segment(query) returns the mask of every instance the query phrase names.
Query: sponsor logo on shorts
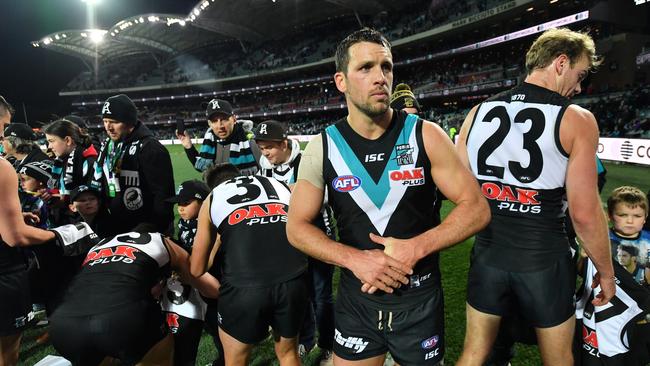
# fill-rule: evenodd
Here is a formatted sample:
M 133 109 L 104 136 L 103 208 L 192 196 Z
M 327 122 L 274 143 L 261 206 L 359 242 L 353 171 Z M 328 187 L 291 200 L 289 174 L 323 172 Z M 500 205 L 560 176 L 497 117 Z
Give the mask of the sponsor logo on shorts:
M 352 175 L 342 175 L 344 176 L 339 176 L 335 178 L 332 182 L 332 186 L 336 191 L 344 193 L 350 192 L 360 187 L 362 182 L 360 178 L 356 176 Z
M 401 185 L 406 186 L 416 186 L 425 184 L 424 168 L 419 167 L 421 168 L 405 169 L 389 171 L 389 180 L 391 186 L 397 186 Z
M 271 203 L 263 205 L 252 205 L 244 208 L 240 208 L 232 212 L 228 217 L 228 225 L 235 225 L 245 220 L 249 220 L 245 223 L 250 226 L 256 224 L 267 224 L 287 221 L 287 205 L 280 203 Z
M 500 210 L 504 210 L 512 212 L 539 214 L 541 211 L 541 203 L 538 198 L 539 192 L 535 190 L 512 187 L 493 182 L 486 182 L 481 185 L 483 195 L 490 200 L 496 201 L 496 207 Z
M 343 337 L 341 333 L 338 329 L 335 329 L 335 341 L 340 345 L 344 347 L 355 351 L 355 353 L 360 353 L 366 348 L 369 343 L 360 337 Z
M 134 254 L 140 251 L 136 248 L 123 245 L 111 248 L 105 248 L 89 252 L 86 257 L 82 265 L 88 264 L 91 266 L 98 264 L 104 264 L 114 262 L 133 263 L 136 258 Z
M 433 348 L 437 345 L 439 340 L 439 336 L 437 335 L 434 336 L 422 341 L 421 344 L 422 348 L 426 350 L 429 349 Z

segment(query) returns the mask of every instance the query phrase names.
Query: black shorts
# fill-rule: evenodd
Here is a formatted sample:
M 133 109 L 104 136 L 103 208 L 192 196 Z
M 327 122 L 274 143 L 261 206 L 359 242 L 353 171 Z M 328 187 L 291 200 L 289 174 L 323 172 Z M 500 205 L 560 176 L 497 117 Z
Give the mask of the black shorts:
M 165 312 L 166 319 L 168 328 L 174 337 L 174 366 L 181 366 L 195 365 L 198 348 L 204 325 L 204 321 L 197 319 L 188 318 L 173 312 Z
M 547 328 L 559 325 L 575 314 L 575 302 L 574 298 L 576 277 L 575 265 L 567 249 L 567 255 L 562 259 L 539 271 L 525 272 L 509 272 L 491 266 L 473 258 L 468 275 L 467 303 L 480 312 L 501 316 L 505 316 L 515 310 L 533 326 L 539 328 Z
M 100 314 L 81 316 L 74 316 L 60 315 L 56 310 L 50 318 L 50 335 L 53 346 L 64 357 L 76 365 L 97 365 L 107 356 L 121 360 L 122 364 L 129 365 L 138 363 L 150 349 L 167 335 L 167 326 L 159 305 L 151 300 L 142 300 L 134 303 L 122 305 L 111 311 L 105 311 Z
M 221 288 L 218 304 L 218 315 L 219 327 L 224 331 L 239 341 L 248 344 L 256 344 L 268 336 L 268 326 L 272 327 L 274 334 L 286 338 L 297 337 L 302 324 L 309 299 L 306 280 L 306 276 L 304 274 L 294 279 L 270 286 L 260 287 L 235 287 L 225 283 Z
M 402 365 L 435 365 L 441 362 L 444 356 L 444 313 L 442 289 L 433 289 L 428 298 L 423 302 L 407 310 L 399 311 L 387 311 L 377 310 L 366 305 L 349 296 L 338 296 L 335 308 L 335 321 L 336 325 L 333 350 L 336 355 L 344 359 L 353 361 L 366 359 L 382 355 L 389 351 L 396 362 Z
M 30 297 L 29 274 L 27 270 L 22 270 L 0 275 L 0 337 L 9 336 L 21 332 L 31 317 L 32 302 Z

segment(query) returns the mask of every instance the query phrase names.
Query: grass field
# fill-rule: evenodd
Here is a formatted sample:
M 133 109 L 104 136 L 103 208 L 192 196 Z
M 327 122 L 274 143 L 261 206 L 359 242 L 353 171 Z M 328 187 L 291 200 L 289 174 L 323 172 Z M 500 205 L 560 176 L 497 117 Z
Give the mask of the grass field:
M 465 325 L 465 296 L 469 254 L 472 243 L 471 239 L 442 252 L 441 257 L 441 267 L 445 300 L 446 338 L 447 343 L 446 364 L 453 365 L 458 357 L 462 347 Z M 610 164 L 605 164 L 608 171 L 606 185 L 601 196 L 604 202 L 611 190 L 621 185 L 635 185 L 647 193 L 650 189 L 650 168 L 641 166 Z M 47 328 L 32 328 L 25 332 L 21 353 L 21 365 L 33 365 L 48 354 L 56 354 L 55 350 L 49 345 L 37 345 L 34 340 Z M 180 146 L 174 146 L 169 148 L 172 158 L 176 185 L 187 179 L 200 178 L 200 174 L 191 167 Z M 517 346 L 516 358 L 512 361 L 512 365 L 537 365 L 541 364 L 536 346 Z M 265 342 L 254 351 L 250 364 L 259 366 L 277 364 L 274 360 L 272 344 Z M 208 335 L 204 334 L 200 344 L 197 365 L 207 365 L 214 357 L 216 352 Z M 443 206 L 443 217 L 451 210 L 452 206 L 448 201 Z M 313 364 L 314 355 L 307 359 L 306 365 Z

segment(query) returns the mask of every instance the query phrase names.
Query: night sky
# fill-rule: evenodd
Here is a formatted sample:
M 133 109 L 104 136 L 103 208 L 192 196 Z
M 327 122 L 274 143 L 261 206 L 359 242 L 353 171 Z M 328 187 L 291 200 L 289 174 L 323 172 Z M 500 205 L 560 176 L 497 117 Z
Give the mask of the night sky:
M 23 102 L 27 111 L 27 121 L 49 121 L 52 114 L 64 115 L 70 111 L 69 102 L 58 96 L 58 92 L 74 77 L 86 68 L 79 59 L 44 49 L 32 47 L 31 41 L 38 40 L 51 33 L 64 30 L 89 28 L 89 20 L 85 3 L 80 0 L 0 0 L 2 11 L 0 18 L 0 93 L 17 109 L 13 121 L 24 122 Z M 96 8 L 96 28 L 107 29 L 124 18 L 146 13 L 173 13 L 187 15 L 199 0 L 100 0 Z

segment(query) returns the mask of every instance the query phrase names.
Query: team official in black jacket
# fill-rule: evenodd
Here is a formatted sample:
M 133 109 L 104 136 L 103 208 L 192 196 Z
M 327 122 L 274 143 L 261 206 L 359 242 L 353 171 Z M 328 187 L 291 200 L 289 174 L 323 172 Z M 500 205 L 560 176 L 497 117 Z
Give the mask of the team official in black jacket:
M 169 153 L 145 125 L 137 120 L 137 111 L 133 102 L 124 93 L 107 99 L 102 108 L 104 126 L 109 137 L 103 144 L 96 165 L 93 186 L 101 190 L 103 199 L 110 212 L 111 227 L 115 234 L 130 231 L 142 224 L 154 225 L 159 232 L 169 232 L 173 219 L 172 204 L 165 202 L 167 198 L 174 196 L 173 170 Z

